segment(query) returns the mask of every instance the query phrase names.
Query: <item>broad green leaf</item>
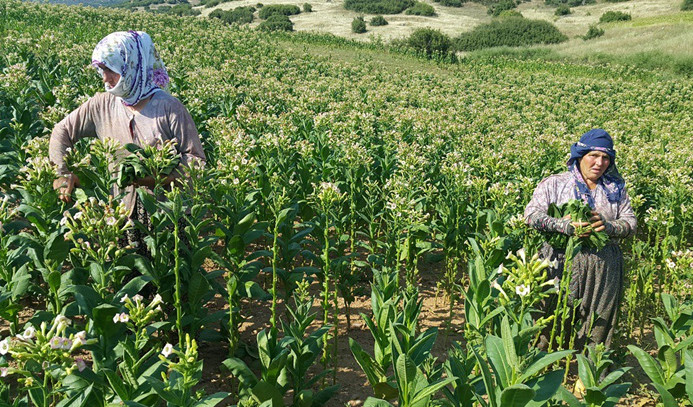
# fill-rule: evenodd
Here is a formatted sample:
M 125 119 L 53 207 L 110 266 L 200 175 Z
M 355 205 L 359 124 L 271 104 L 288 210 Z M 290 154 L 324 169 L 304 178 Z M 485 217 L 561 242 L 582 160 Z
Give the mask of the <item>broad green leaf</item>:
M 284 405 L 282 394 L 278 388 L 264 381 L 260 381 L 255 385 L 251 391 L 252 395 L 258 402 L 262 403 L 271 400 L 272 404 L 271 403 L 272 407 L 283 407 Z
M 513 383 L 510 383 L 513 374 L 512 369 L 507 359 L 503 341 L 495 335 L 488 335 L 485 340 L 485 346 L 488 358 L 501 387 L 502 388 L 508 387 Z
M 529 407 L 537 407 L 544 406 L 548 400 L 554 396 L 561 386 L 564 375 L 564 370 L 562 369 L 551 371 L 540 376 L 525 383 L 529 387 L 535 391 L 535 394 L 531 401 L 526 405 Z
M 198 304 L 210 290 L 210 286 L 207 280 L 203 275 L 198 272 L 194 272 L 188 283 L 188 302 L 191 304 Z
M 411 359 L 405 354 L 400 354 L 397 359 L 395 366 L 400 393 L 401 391 L 400 398 L 405 397 L 410 400 L 415 387 L 415 382 L 418 371 L 417 367 Z
M 597 387 L 587 387 L 585 389 L 584 400 L 588 403 L 596 405 L 602 405 L 606 401 L 607 397 L 603 391 Z
M 672 394 L 667 390 L 665 386 L 661 385 L 658 383 L 652 383 L 659 393 L 664 407 L 678 407 L 678 404 Z
M 578 366 L 578 375 L 584 386 L 587 388 L 597 386 L 595 374 L 594 367 L 591 362 L 582 354 L 577 354 Z
M 230 393 L 222 392 L 217 392 L 217 393 L 210 395 L 206 397 L 194 404 L 194 407 L 215 407 L 225 399 L 230 396 Z
M 51 289 L 52 290 L 57 292 L 59 290 L 61 283 L 61 273 L 58 271 L 51 271 L 48 277 L 48 281 L 47 281 Z
M 507 316 L 504 316 L 501 322 L 501 336 L 505 352 L 507 362 L 509 363 L 512 370 L 515 371 L 519 368 L 519 364 L 517 356 L 515 347 L 514 340 Z
M 535 394 L 534 390 L 523 384 L 517 384 L 504 389 L 501 394 L 500 403 L 501 407 L 524 407 L 531 401 Z
M 393 407 L 393 405 L 386 401 L 381 399 L 377 399 L 372 397 L 368 397 L 364 403 L 364 407 Z
M 481 369 L 482 377 L 488 398 L 489 403 L 491 407 L 498 407 L 497 402 L 495 397 L 496 391 L 496 386 L 491 375 L 487 362 L 481 357 L 475 348 L 472 348 L 473 353 L 480 368 Z M 479 399 L 481 404 L 482 397 L 478 396 L 477 399 Z M 488 404 L 483 403 L 484 407 Z
M 628 345 L 628 348 L 631 352 L 638 360 L 639 363 L 647 375 L 652 380 L 654 384 L 660 385 L 664 385 L 666 381 L 662 370 L 659 364 L 651 356 L 641 349 L 633 345 Z
M 417 393 L 411 403 L 412 407 L 422 403 L 427 400 L 433 395 L 449 384 L 450 384 L 456 380 L 456 378 L 452 377 L 430 384 L 421 391 Z
M 683 352 L 684 358 L 684 362 L 686 383 L 685 385 L 687 396 L 688 394 L 689 401 L 693 403 L 693 349 L 688 349 Z
M 558 399 L 568 404 L 569 407 L 584 407 L 577 397 L 575 396 L 568 390 L 565 387 L 561 386 L 558 391 L 557 396 Z
M 525 369 L 520 379 L 521 382 L 525 382 L 548 366 L 560 360 L 573 353 L 575 351 L 569 350 L 565 350 L 563 351 L 558 351 L 543 355 L 542 357 L 533 362 L 530 366 Z

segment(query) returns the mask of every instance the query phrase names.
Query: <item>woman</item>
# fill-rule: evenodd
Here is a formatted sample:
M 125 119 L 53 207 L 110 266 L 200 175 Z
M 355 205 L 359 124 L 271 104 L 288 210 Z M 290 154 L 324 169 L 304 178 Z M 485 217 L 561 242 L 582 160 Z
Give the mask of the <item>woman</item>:
M 98 43 L 92 54 L 92 64 L 102 76 L 106 92 L 96 94 L 55 126 L 50 138 L 49 155 L 51 162 L 57 166 L 59 176 L 54 183 L 54 188 L 58 190 L 60 199 L 70 203 L 73 190 L 79 183 L 77 176 L 69 171 L 63 157 L 76 141 L 84 137 L 113 138 L 122 144 L 133 143 L 142 147 L 146 145 L 160 146 L 166 141 L 174 139 L 181 158 L 181 165 L 164 181 L 165 185 L 181 175 L 183 167 L 194 161 L 203 164 L 206 159 L 197 130 L 190 114 L 180 101 L 163 90 L 169 84 L 169 77 L 149 35 L 142 31 L 113 32 Z M 142 205 L 138 204 L 135 188 L 139 186 L 150 188 L 154 187 L 154 179 L 149 177 L 136 180 L 122 192 L 114 186 L 114 196 L 125 191 L 124 202 L 131 216 L 148 225 L 148 219 Z M 133 229 L 127 239 L 140 243 L 141 239 Z
M 615 165 L 616 152 L 613 147 L 613 140 L 607 132 L 601 129 L 594 129 L 582 135 L 579 141 L 571 146 L 571 156 L 567 163 L 568 171 L 544 179 L 537 187 L 525 211 L 525 219 L 530 226 L 541 231 L 573 235 L 577 227 L 591 225 L 595 232 L 604 231 L 610 238 L 606 246 L 598 251 L 585 247 L 573 258 L 570 294 L 572 299 L 580 299 L 579 314 L 583 323 L 577 334 L 577 348 L 584 346 L 588 333 L 593 344 L 603 343 L 606 347 L 610 347 L 616 325 L 623 282 L 623 257 L 618 245 L 619 240 L 635 233 L 637 224 L 623 180 Z M 560 205 L 574 199 L 584 200 L 592 209 L 592 216 L 588 222 L 579 223 L 568 218 L 558 219 L 547 214 L 550 203 Z M 552 269 L 553 277 L 562 275 L 565 252 L 545 244 L 539 253 L 544 259 L 558 260 L 558 268 Z

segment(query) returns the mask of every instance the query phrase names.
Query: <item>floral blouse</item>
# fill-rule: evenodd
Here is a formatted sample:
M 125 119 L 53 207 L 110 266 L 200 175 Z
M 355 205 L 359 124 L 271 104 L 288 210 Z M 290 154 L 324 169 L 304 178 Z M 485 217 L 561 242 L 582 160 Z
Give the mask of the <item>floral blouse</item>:
M 572 236 L 573 230 L 570 219 L 560 219 L 549 216 L 547 212 L 550 204 L 560 205 L 574 199 L 575 182 L 573 176 L 569 171 L 559 174 L 553 175 L 541 181 L 535 190 L 532 198 L 525 210 L 524 216 L 528 225 L 538 230 L 548 232 L 558 232 Z M 595 203 L 595 210 L 600 214 L 605 223 L 605 232 L 615 244 L 619 238 L 624 238 L 635 234 L 637 223 L 626 189 L 625 189 L 619 202 L 609 202 L 601 184 L 598 184 L 592 192 Z

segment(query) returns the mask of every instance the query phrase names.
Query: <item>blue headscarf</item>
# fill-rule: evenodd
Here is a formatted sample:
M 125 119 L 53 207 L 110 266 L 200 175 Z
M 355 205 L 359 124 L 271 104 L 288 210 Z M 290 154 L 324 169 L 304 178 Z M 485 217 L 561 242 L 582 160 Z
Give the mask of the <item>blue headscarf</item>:
M 625 186 L 625 182 L 619 173 L 615 164 L 616 152 L 613 147 L 613 141 L 610 135 L 604 129 L 592 129 L 581 136 L 580 140 L 571 146 L 571 156 L 567 163 L 568 168 L 574 177 L 576 186 L 575 191 L 575 198 L 585 201 L 593 210 L 595 207 L 594 199 L 590 190 L 583 178 L 577 161 L 591 151 L 600 151 L 606 153 L 610 159 L 610 165 L 598 181 L 605 191 L 608 201 L 613 203 L 620 201 Z

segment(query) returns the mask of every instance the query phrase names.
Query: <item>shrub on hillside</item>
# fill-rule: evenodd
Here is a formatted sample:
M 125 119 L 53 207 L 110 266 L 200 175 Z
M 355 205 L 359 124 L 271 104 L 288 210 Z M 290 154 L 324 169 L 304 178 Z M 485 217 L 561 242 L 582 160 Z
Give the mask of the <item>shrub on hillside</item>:
M 352 32 L 358 34 L 367 32 L 366 27 L 366 23 L 363 17 L 359 16 L 354 18 L 351 25 Z
M 433 0 L 444 6 L 451 7 L 461 7 L 464 1 L 460 0 Z
M 570 7 L 576 7 L 589 4 L 595 4 L 597 0 L 545 0 L 545 4 L 547 5 L 554 6 L 566 5 Z
M 498 3 L 492 5 L 488 7 L 487 13 L 494 16 L 499 16 L 503 11 L 510 10 L 516 8 L 516 3 L 512 0 L 503 0 Z
M 516 17 L 523 18 L 524 16 L 519 11 L 515 10 L 505 10 L 500 13 L 498 17 L 501 18 L 505 18 Z
M 630 14 L 618 11 L 606 11 L 600 18 L 599 22 L 603 23 L 607 22 L 622 21 L 628 21 L 632 19 Z
M 211 12 L 209 16 L 211 18 L 218 18 L 228 24 L 247 24 L 253 22 L 254 16 L 255 8 L 251 6 L 246 7 L 238 7 L 234 9 L 226 11 L 218 9 Z
M 557 7 L 554 14 L 557 16 L 561 16 L 568 15 L 572 13 L 570 7 L 567 5 L 561 5 Z
M 398 14 L 415 4 L 415 0 L 345 0 L 344 5 L 346 9 L 369 14 Z
M 308 3 L 304 3 L 303 7 L 303 11 L 306 12 L 312 12 L 312 5 Z
M 683 11 L 689 11 L 693 10 L 693 0 L 684 0 L 682 4 L 681 9 Z
M 388 23 L 386 19 L 381 15 L 377 15 L 373 17 L 372 17 L 370 21 L 370 25 L 373 26 L 381 26 L 388 25 Z
M 548 22 L 543 20 L 533 20 L 515 17 L 496 20 L 489 23 L 478 26 L 473 30 L 469 32 L 461 34 L 455 41 L 455 49 L 462 51 L 470 51 L 485 48 L 501 46 L 522 46 L 536 44 L 549 44 L 562 42 L 567 40 L 567 37 L 558 30 L 555 26 Z
M 258 16 L 262 19 L 266 19 L 273 15 L 282 15 L 286 16 L 299 14 L 301 12 L 299 7 L 295 5 L 283 4 L 266 5 L 259 11 Z
M 293 31 L 293 24 L 288 16 L 281 14 L 272 14 L 264 21 L 257 26 L 258 30 L 267 31 Z
M 405 14 L 409 15 L 430 16 L 435 16 L 436 14 L 434 8 L 430 5 L 426 3 L 420 2 L 417 1 L 414 5 L 406 10 Z
M 602 36 L 604 34 L 604 30 L 594 25 L 590 25 L 588 31 L 585 35 L 581 37 L 584 40 L 588 40 Z
M 440 31 L 429 28 L 419 28 L 413 32 L 407 41 L 407 45 L 430 58 L 437 56 L 446 57 L 451 51 L 451 41 L 450 37 Z

